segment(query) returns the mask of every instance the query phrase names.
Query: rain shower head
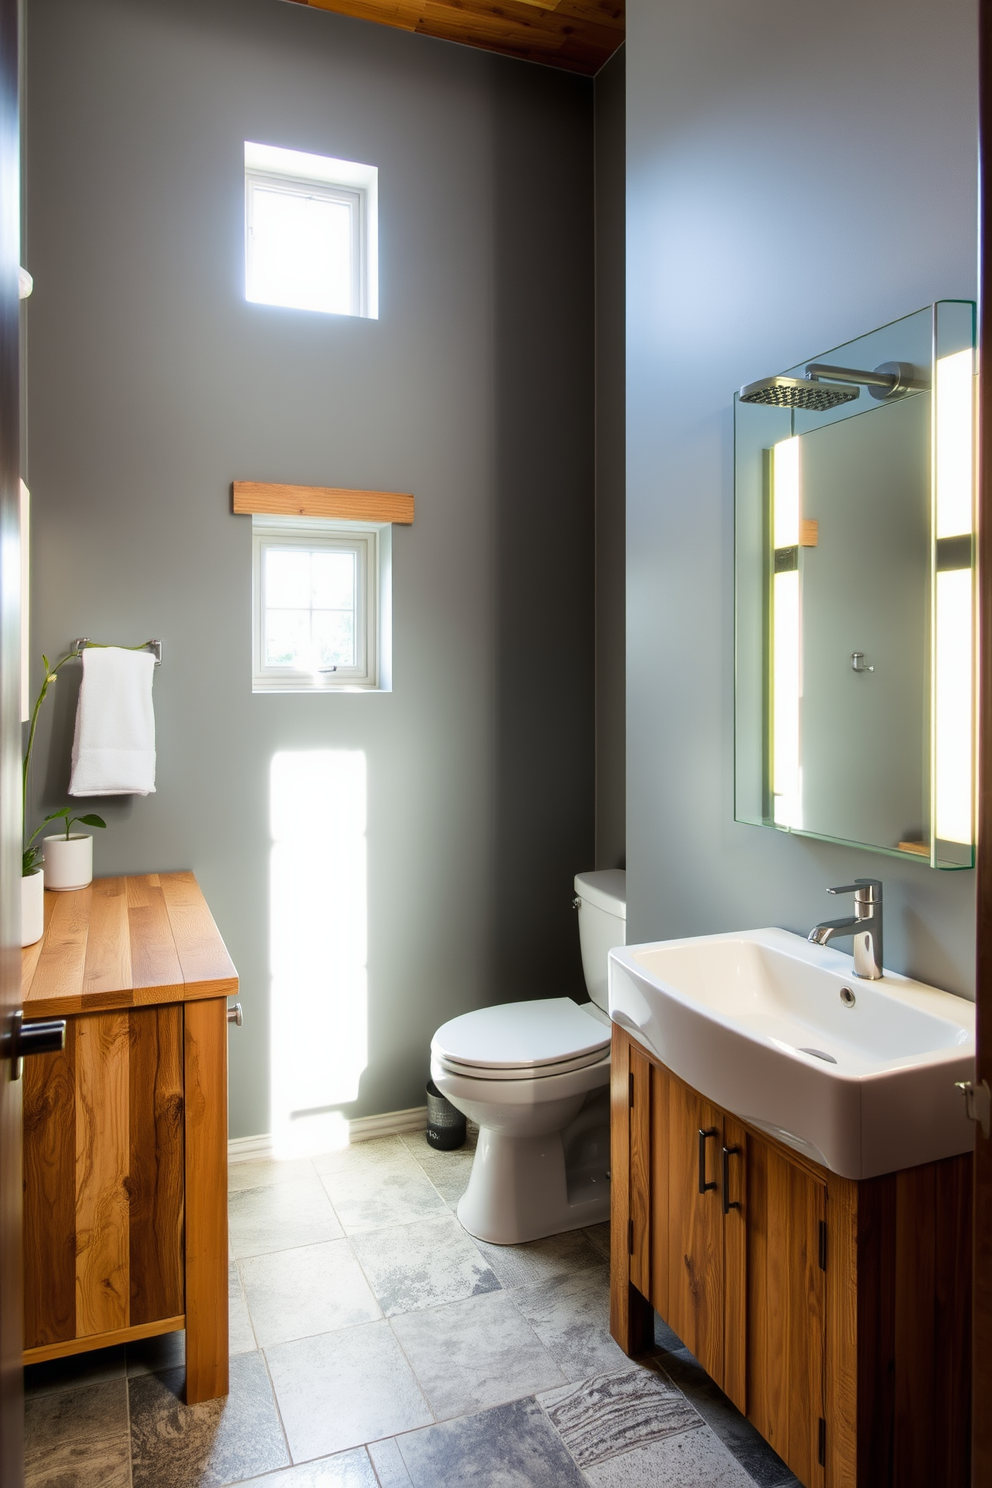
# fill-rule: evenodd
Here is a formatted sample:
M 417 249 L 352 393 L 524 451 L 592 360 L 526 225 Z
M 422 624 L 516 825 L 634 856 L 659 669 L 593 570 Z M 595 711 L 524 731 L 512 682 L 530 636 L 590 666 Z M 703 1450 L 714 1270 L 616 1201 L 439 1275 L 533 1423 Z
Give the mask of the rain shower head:
M 739 396 L 741 402 L 785 408 L 795 408 L 816 412 L 826 412 L 844 403 L 858 399 L 860 390 L 857 386 L 842 383 L 828 384 L 805 378 L 798 378 L 776 375 L 742 387 Z
M 866 387 L 871 397 L 882 402 L 897 399 L 908 393 L 928 390 L 930 382 L 917 376 L 917 370 L 913 365 L 900 362 L 886 362 L 870 371 L 812 362 L 806 365 L 804 378 L 776 375 L 742 387 L 739 394 L 741 402 L 818 412 L 825 412 L 860 397 L 860 386 Z

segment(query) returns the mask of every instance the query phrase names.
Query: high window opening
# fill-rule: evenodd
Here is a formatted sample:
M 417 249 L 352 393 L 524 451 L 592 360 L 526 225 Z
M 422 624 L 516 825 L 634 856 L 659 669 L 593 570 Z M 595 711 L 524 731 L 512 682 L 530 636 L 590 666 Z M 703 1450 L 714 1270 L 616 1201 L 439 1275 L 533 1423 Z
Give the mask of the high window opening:
M 375 318 L 378 314 L 377 236 L 377 167 L 258 143 L 245 142 L 245 294 L 250 302 L 325 313 Z

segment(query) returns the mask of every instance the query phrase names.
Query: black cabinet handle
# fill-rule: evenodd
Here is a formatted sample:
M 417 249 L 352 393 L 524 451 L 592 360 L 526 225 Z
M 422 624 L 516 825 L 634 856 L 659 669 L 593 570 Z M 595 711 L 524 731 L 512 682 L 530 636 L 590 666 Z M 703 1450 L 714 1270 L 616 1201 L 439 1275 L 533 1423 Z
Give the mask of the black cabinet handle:
M 707 1183 L 706 1176 L 706 1139 L 717 1136 L 718 1132 L 716 1126 L 707 1129 L 699 1128 L 698 1133 L 698 1190 L 701 1195 L 710 1190 L 715 1190 L 718 1186 L 715 1180 Z
M 733 1209 L 742 1209 L 741 1201 L 729 1201 L 729 1160 L 731 1156 L 740 1156 L 742 1150 L 739 1145 L 728 1148 L 725 1144 L 722 1149 L 722 1196 L 723 1212 L 725 1216 Z

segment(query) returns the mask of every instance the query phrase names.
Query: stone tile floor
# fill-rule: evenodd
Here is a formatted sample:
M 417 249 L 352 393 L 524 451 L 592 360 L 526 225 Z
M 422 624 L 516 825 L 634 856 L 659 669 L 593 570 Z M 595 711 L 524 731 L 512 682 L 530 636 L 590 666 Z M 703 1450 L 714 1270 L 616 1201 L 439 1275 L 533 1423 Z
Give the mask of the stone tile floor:
M 26 1370 L 26 1488 L 369 1488 L 798 1488 L 795 1478 L 660 1322 L 653 1356 L 634 1365 L 613 1342 L 608 1333 L 608 1227 L 604 1225 L 513 1248 L 475 1243 L 452 1214 L 468 1177 L 473 1152 L 437 1153 L 420 1133 L 372 1141 L 312 1160 L 243 1162 L 231 1168 L 231 1395 L 190 1408 L 182 1404 L 183 1336 L 179 1334 L 36 1366 Z

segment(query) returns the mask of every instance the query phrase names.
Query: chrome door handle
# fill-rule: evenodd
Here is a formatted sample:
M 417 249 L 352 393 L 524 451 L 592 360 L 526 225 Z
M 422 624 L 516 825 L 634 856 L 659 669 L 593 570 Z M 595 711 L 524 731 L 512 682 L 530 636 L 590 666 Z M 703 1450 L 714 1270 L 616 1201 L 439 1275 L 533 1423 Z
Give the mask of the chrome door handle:
M 9 1029 L 3 1038 L 2 1055 L 11 1059 L 13 1065 L 11 1080 L 19 1080 L 23 1073 L 23 1058 L 36 1055 L 61 1051 L 65 1048 L 66 1028 L 66 1019 L 50 1019 L 24 1020 L 23 1011 L 19 1010 L 12 1015 Z
M 239 1001 L 227 1007 L 227 1022 L 239 1027 L 243 1026 L 243 1009 Z

